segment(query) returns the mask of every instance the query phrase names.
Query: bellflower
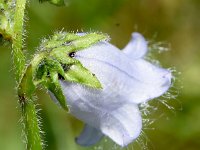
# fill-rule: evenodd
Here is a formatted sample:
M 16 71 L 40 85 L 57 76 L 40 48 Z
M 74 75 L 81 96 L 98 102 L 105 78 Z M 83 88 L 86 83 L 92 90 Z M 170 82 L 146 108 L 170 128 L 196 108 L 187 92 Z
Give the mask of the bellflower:
M 139 104 L 160 96 L 167 91 L 171 84 L 171 72 L 167 70 L 154 65 L 144 59 L 144 57 L 148 49 L 146 40 L 138 33 L 133 33 L 131 40 L 122 51 L 106 41 L 101 41 L 89 47 L 74 53 L 73 56 L 76 60 L 80 61 L 82 65 L 94 74 L 100 82 L 103 88 L 99 89 L 92 88 L 78 83 L 60 80 L 60 84 L 64 95 L 67 99 L 67 103 L 70 109 L 70 113 L 77 118 L 85 123 L 85 127 L 80 135 L 76 140 L 77 143 L 84 146 L 89 146 L 99 141 L 104 135 L 107 136 L 120 146 L 126 146 L 140 135 L 142 128 L 142 120 L 140 111 L 137 104 Z M 52 96 L 55 101 L 57 99 L 53 96 Z

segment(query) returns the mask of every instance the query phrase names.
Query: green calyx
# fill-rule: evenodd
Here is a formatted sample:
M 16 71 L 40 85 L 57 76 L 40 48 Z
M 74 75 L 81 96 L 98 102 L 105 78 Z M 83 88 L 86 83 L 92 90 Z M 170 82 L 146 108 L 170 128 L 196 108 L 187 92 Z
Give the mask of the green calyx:
M 82 35 L 74 33 L 59 32 L 54 34 L 50 39 L 44 39 L 41 44 L 39 48 L 39 53 L 35 55 L 33 59 L 28 66 L 19 86 L 19 95 L 29 95 L 34 92 L 37 86 L 40 85 L 44 86 L 47 90 L 54 94 L 60 105 L 65 109 L 67 108 L 66 100 L 62 91 L 59 80 L 63 80 L 65 81 L 78 83 L 93 88 L 100 89 L 102 88 L 101 84 L 95 75 L 82 65 L 80 61 L 79 61 L 74 57 L 77 51 L 79 51 L 89 47 L 101 41 L 104 41 L 108 39 L 108 36 L 103 34 L 95 33 L 82 34 Z M 26 84 L 29 84 L 29 89 L 26 89 Z

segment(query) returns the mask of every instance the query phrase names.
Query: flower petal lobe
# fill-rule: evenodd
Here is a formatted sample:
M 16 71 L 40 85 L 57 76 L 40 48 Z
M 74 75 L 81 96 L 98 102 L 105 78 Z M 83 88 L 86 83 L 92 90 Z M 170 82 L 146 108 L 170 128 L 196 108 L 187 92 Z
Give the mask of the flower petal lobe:
M 132 71 L 132 75 L 138 80 L 133 81 L 129 84 L 133 84 L 132 85 L 128 91 L 127 95 L 129 100 L 135 103 L 142 103 L 152 99 L 160 96 L 166 92 L 169 88 L 171 85 L 171 81 L 172 75 L 170 71 L 166 69 L 161 68 L 150 63 L 142 59 L 138 59 L 138 60 L 132 62 L 131 66 L 133 73 Z
M 101 125 L 101 129 L 103 133 L 109 137 L 115 142 L 123 147 L 124 146 L 126 146 L 139 136 L 142 126 L 142 121 L 139 109 L 138 109 L 137 105 L 133 104 L 126 104 L 124 105 L 118 109 L 107 114 L 103 117 L 102 116 Z
M 87 124 L 85 124 L 85 126 L 81 134 L 75 139 L 77 144 L 81 145 L 82 146 L 90 146 L 97 143 L 104 135 L 101 131 L 95 128 L 90 126 Z
M 143 57 L 146 53 L 148 49 L 147 44 L 147 42 L 142 35 L 136 32 L 135 32 L 133 33 L 132 34 L 132 39 L 130 41 L 123 50 L 124 53 L 127 54 L 128 57 L 133 59 L 137 59 Z

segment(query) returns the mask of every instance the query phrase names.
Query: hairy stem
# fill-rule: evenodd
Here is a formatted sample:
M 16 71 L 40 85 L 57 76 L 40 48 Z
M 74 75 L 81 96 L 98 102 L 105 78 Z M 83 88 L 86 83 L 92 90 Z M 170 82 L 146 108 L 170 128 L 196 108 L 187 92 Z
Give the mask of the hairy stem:
M 15 11 L 14 19 L 13 36 L 13 61 L 15 68 L 15 74 L 17 82 L 18 84 L 23 72 L 23 71 L 25 67 L 25 57 L 23 53 L 23 31 L 24 17 L 24 13 L 26 4 L 26 0 L 16 0 L 16 4 Z
M 29 150 L 42 150 L 42 143 L 40 135 L 40 132 L 39 121 L 37 117 L 36 107 L 33 101 L 33 100 L 28 101 L 28 100 L 25 101 L 27 102 L 23 104 L 22 110 L 22 114 L 24 126 L 25 129 L 24 129 L 26 140 L 26 149 Z
M 19 85 L 18 90 L 19 101 L 21 106 L 22 112 L 22 116 L 24 127 L 25 138 L 27 149 L 28 150 L 42 150 L 42 142 L 41 135 L 40 122 L 37 115 L 37 111 L 35 107 L 35 103 L 33 94 L 34 94 L 36 88 L 34 82 L 33 84 L 32 72 L 32 67 L 31 65 L 27 67 L 26 72 L 23 76 L 22 80 L 21 80 Z
M 28 91 L 32 91 L 33 86 L 34 85 L 26 83 L 26 84 L 23 83 L 28 81 L 26 78 L 21 81 L 20 81 L 22 77 L 27 75 L 23 75 L 25 68 L 25 57 L 23 51 L 23 34 L 24 16 L 26 4 L 26 0 L 16 0 L 16 4 L 14 17 L 13 38 L 13 54 L 13 60 L 15 73 L 15 77 L 18 85 L 18 92 L 19 100 L 22 112 L 23 123 L 25 128 L 25 133 L 27 150 L 42 150 L 42 141 L 40 136 L 40 132 L 39 121 L 37 117 L 37 111 L 35 107 L 35 103 L 33 99 L 33 93 Z M 33 79 L 29 79 L 29 82 L 31 80 Z

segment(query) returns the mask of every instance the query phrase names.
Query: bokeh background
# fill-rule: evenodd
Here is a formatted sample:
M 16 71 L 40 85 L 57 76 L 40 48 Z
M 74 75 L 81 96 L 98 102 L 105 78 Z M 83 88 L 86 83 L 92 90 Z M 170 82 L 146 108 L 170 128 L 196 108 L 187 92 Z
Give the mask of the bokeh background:
M 28 2 L 28 8 L 26 12 L 26 34 L 27 38 L 26 43 L 26 54 L 29 59 L 33 54 L 42 38 L 47 36 L 58 30 L 75 31 L 99 31 L 110 34 L 112 43 L 122 49 L 128 42 L 133 31 L 141 32 L 150 42 L 152 49 L 151 55 L 155 58 L 160 60 L 163 66 L 177 70 L 174 72 L 175 78 L 175 83 L 171 91 L 170 100 L 166 97 L 151 102 L 153 108 L 159 108 L 153 111 L 149 116 L 154 122 L 145 127 L 143 135 L 133 144 L 126 149 L 131 149 L 180 150 L 196 150 L 200 149 L 200 0 L 67 0 L 67 7 L 57 7 L 47 3 L 40 4 L 37 0 Z M 38 102 L 42 118 L 43 129 L 46 133 L 44 136 L 47 145 L 46 150 L 85 150 L 89 149 L 104 150 L 120 149 L 115 146 L 112 142 L 106 139 L 102 140 L 97 146 L 89 148 L 81 148 L 74 143 L 74 138 L 80 133 L 83 124 L 56 106 L 43 90 L 38 90 L 37 94 L 39 98 Z M 9 46 L 0 46 L 0 150 L 24 150 L 21 136 L 20 115 L 15 94 L 15 83 L 13 76 L 11 58 L 11 50 Z M 177 96 L 174 100 L 174 95 Z

